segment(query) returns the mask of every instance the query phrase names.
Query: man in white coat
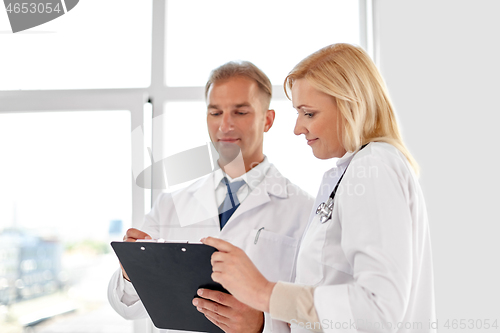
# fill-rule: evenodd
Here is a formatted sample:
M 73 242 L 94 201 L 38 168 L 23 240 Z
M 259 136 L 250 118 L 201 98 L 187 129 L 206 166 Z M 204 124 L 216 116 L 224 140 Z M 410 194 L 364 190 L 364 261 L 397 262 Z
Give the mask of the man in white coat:
M 294 264 L 299 244 L 312 208 L 313 198 L 282 176 L 263 153 L 263 135 L 273 126 L 275 111 L 269 109 L 272 86 L 267 76 L 254 65 L 248 62 L 230 62 L 212 71 L 206 86 L 205 95 L 207 103 L 207 125 L 211 140 L 219 155 L 218 164 L 220 168 L 184 189 L 171 193 L 163 193 L 157 199 L 150 213 L 146 215 L 141 230 L 129 229 L 123 240 L 130 241 L 147 238 L 162 238 L 168 240 L 198 241 L 203 237 L 210 236 L 222 238 L 243 249 L 268 280 L 275 281 L 292 281 L 294 277 Z M 233 296 L 205 289 L 198 292 L 202 298 L 193 299 L 193 305 L 209 319 L 226 332 L 289 332 L 287 323 L 274 320 L 260 312 L 237 301 Z M 140 319 L 148 316 L 124 269 L 120 269 L 112 276 L 108 290 L 108 296 L 111 306 L 125 319 Z

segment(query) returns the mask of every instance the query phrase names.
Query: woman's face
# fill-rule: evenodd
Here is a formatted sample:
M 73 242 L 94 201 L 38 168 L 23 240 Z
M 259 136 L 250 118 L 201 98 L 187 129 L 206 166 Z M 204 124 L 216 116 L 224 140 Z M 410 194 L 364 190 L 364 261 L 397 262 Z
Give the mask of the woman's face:
M 336 130 L 338 129 L 339 113 L 334 98 L 316 89 L 305 79 L 299 79 L 294 82 L 291 90 L 293 106 L 298 111 L 298 115 L 294 131 L 296 135 L 304 134 L 308 144 L 312 147 L 314 156 L 320 159 L 327 159 L 335 157 L 342 157 L 346 151 L 340 142 L 341 134 Z

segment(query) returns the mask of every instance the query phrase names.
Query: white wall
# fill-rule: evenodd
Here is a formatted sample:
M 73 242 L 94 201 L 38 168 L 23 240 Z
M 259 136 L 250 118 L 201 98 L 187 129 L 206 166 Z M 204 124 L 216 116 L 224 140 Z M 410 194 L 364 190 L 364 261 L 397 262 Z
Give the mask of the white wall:
M 499 148 L 497 138 L 500 107 L 500 1 L 494 0 L 469 1 L 445 0 L 402 1 L 398 0 L 376 0 L 376 18 L 379 35 L 379 63 L 397 110 L 404 138 L 422 168 L 420 179 L 426 198 L 430 222 L 434 261 L 437 312 L 440 332 L 447 331 L 444 325 L 447 319 L 497 319 L 500 326 L 500 205 Z M 476 333 L 477 329 L 453 330 L 448 331 Z

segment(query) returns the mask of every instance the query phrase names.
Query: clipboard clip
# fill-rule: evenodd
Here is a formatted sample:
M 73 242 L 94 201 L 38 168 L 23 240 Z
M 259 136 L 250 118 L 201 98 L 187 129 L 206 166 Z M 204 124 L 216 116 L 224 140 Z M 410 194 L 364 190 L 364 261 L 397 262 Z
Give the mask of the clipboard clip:
M 162 239 L 163 238 L 160 238 L 156 239 L 137 239 L 136 242 L 158 243 L 171 243 L 190 244 L 202 244 L 201 242 L 197 241 L 179 240 L 171 240 L 173 241 Z
M 157 238 L 159 239 L 137 239 L 136 242 L 142 242 L 159 243 L 166 243 L 167 241 L 161 238 Z

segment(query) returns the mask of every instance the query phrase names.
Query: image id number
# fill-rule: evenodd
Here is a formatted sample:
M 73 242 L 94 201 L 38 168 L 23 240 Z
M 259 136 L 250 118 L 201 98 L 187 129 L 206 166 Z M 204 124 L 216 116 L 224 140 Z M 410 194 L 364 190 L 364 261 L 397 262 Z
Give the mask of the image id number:
M 49 14 L 53 12 L 60 13 L 62 10 L 58 1 L 53 7 L 51 2 L 47 3 L 13 3 L 15 4 L 9 3 L 6 9 L 8 13 L 14 13 L 18 14 L 19 13 L 27 14 L 32 13 L 30 14 L 39 13 L 45 13 Z
M 444 325 L 445 328 L 454 330 L 461 329 L 475 329 L 479 330 L 484 329 L 484 330 L 493 329 L 498 329 L 497 319 L 493 320 L 495 321 L 490 321 L 490 319 L 452 319 L 454 320 L 447 319 Z

